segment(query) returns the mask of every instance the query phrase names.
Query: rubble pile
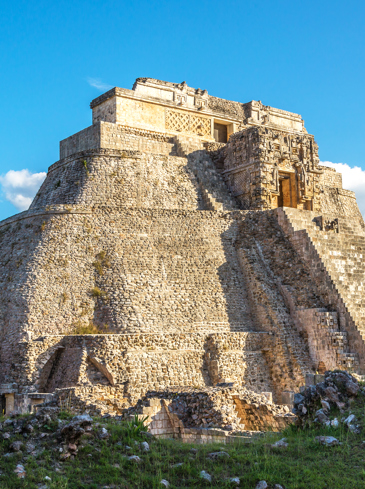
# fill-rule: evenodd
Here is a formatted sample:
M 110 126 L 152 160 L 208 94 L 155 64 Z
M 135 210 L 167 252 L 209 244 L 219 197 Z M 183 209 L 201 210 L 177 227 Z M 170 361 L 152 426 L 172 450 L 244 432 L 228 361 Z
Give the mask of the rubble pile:
M 359 428 L 357 424 L 355 415 L 344 416 L 345 411 L 347 411 L 356 397 L 364 393 L 355 377 L 345 371 L 329 371 L 325 372 L 323 381 L 308 387 L 300 393 L 295 394 L 293 412 L 297 417 L 297 424 L 303 427 L 317 424 L 320 425 L 336 427 L 342 422 L 347 425 L 350 431 L 358 432 Z M 340 422 L 337 418 L 340 417 Z
M 270 428 L 281 428 L 295 421 L 295 417 L 286 405 L 279 405 L 275 404 L 263 394 L 258 394 L 244 388 L 228 385 L 195 389 L 191 388 L 173 388 L 162 391 L 150 391 L 131 408 L 127 410 L 127 415 L 136 414 L 143 414 L 143 407 L 149 406 L 151 399 L 164 399 L 168 401 L 170 411 L 177 415 L 185 428 L 221 428 L 227 431 L 238 432 L 244 429 L 263 431 Z
M 78 447 L 81 441 L 81 437 L 84 435 L 82 443 L 85 444 L 85 439 L 91 442 L 96 438 L 102 439 L 108 436 L 107 431 L 100 423 L 97 423 L 87 414 L 75 416 L 71 419 L 59 419 L 60 409 L 56 407 L 47 406 L 39 409 L 36 413 L 28 417 L 21 417 L 15 414 L 8 418 L 2 423 L 0 423 L 0 435 L 3 440 L 7 440 L 9 444 L 8 449 L 10 451 L 3 456 L 7 458 L 22 457 L 25 462 L 28 456 L 39 456 L 44 450 L 51 449 L 56 453 L 58 459 L 62 461 L 75 457 L 78 451 Z

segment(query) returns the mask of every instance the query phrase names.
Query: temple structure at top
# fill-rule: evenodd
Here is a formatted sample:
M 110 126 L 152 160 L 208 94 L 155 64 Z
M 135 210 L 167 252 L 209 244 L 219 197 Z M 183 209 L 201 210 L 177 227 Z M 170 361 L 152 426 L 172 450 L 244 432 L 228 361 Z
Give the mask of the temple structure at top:
M 332 169 L 319 166 L 318 148 L 313 135 L 307 134 L 302 117 L 298 114 L 267 106 L 258 101 L 243 103 L 231 101 L 209 95 L 207 91 L 189 87 L 186 82 L 172 83 L 149 78 L 138 78 L 134 84 L 133 89 L 113 88 L 91 102 L 93 125 L 62 141 L 60 145 L 60 157 L 64 158 L 81 151 L 96 149 L 122 149 L 125 145 L 124 135 L 126 131 L 149 138 L 178 142 L 183 155 L 202 149 L 222 151 L 215 160 L 229 188 L 244 209 L 271 209 L 284 206 L 306 210 L 332 212 L 334 199 L 347 209 L 354 204 L 355 196 L 353 192 L 342 189 L 342 177 Z M 141 151 L 149 150 L 151 145 L 141 138 L 135 147 Z

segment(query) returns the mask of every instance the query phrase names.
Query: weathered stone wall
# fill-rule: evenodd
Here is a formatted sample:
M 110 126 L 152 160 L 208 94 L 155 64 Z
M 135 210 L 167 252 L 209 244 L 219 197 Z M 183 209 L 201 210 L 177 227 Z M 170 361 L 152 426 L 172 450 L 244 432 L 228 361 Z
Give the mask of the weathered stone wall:
M 334 168 L 328 167 L 322 166 L 324 165 L 319 165 L 318 168 L 322 173 L 320 177 L 320 181 L 321 183 L 324 187 L 328 187 L 334 189 L 342 189 L 342 174 L 337 172 Z
M 1 318 L 3 361 L 8 367 L 3 369 L 4 378 L 11 373 L 12 351 L 25 331 L 30 331 L 34 338 L 47 334 L 72 332 L 78 325 L 93 322 L 101 326 L 107 324 L 112 332 L 123 332 L 127 333 L 169 331 L 250 331 L 252 326 L 242 275 L 233 244 L 237 231 L 237 220 L 240 216 L 239 212 L 219 214 L 211 211 L 179 211 L 136 209 L 100 208 L 93 213 L 84 209 L 55 207 L 47 211 L 40 212 L 4 227 L 1 246 L 3 269 L 1 289 L 2 302 L 9 305 L 4 310 Z
M 159 436 L 169 433 L 183 437 L 185 430 L 200 428 L 213 428 L 222 427 L 227 431 L 257 431 L 270 429 L 277 431 L 293 421 L 294 417 L 288 414 L 289 410 L 287 406 L 279 406 L 274 404 L 264 395 L 257 395 L 243 388 L 218 386 L 214 388 L 177 390 L 171 389 L 164 391 L 152 391 L 140 399 L 136 406 L 129 409 L 128 413 L 135 413 L 148 417 L 147 423 L 151 432 Z
M 332 216 L 338 216 L 355 219 L 359 222 L 363 222 L 363 218 L 359 209 L 356 199 L 355 192 L 338 188 L 324 187 L 321 197 L 320 211 L 324 214 L 332 214 Z
M 80 152 L 92 149 L 112 149 L 119 150 L 128 149 L 151 153 L 170 155 L 176 155 L 173 136 L 168 134 L 155 131 L 145 130 L 101 121 L 103 122 L 97 122 L 85 129 L 65 139 L 60 142 L 60 158 L 62 159 Z
M 85 335 L 72 336 L 52 335 L 23 344 L 22 361 L 13 371 L 13 379 L 21 385 L 35 386 L 39 392 L 53 392 L 58 388 L 82 386 L 86 389 L 96 385 L 102 388 L 106 387 L 109 394 L 118 396 L 122 387 L 125 397 L 135 402 L 150 389 L 159 389 L 177 385 L 207 386 L 226 381 L 233 382 L 257 392 L 272 391 L 268 370 L 262 351 L 267 345 L 267 335 L 258 333 L 235 333 L 181 334 Z
M 189 168 L 186 159 L 171 156 L 146 153 L 130 150 L 121 151 L 113 150 L 95 150 L 74 155 L 53 165 L 49 170 L 48 177 L 43 184 L 33 202 L 31 208 L 43 207 L 48 205 L 61 204 L 65 205 L 73 204 L 93 206 L 101 204 L 115 206 L 172 209 L 182 208 L 187 209 L 200 209 L 198 184 L 194 175 L 193 168 Z

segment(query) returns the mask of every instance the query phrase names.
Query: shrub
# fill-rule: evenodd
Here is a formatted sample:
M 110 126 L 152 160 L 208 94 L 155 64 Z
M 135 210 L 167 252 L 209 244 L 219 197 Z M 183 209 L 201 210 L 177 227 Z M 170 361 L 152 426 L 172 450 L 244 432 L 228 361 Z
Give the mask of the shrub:
M 100 327 L 91 321 L 87 324 L 83 323 L 79 320 L 74 326 L 74 328 L 70 335 L 75 335 L 96 334 L 110 334 L 108 330 L 108 325 L 104 325 Z
M 102 291 L 99 287 L 95 286 L 91 291 L 91 295 L 94 297 L 98 297 L 105 298 L 107 295 L 105 291 Z

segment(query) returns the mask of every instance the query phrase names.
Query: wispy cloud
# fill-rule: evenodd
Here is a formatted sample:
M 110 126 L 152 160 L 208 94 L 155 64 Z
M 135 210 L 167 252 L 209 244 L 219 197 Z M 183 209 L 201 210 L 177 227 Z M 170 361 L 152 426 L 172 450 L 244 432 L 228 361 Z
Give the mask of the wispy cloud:
M 335 163 L 328 161 L 319 162 L 321 165 L 331 167 L 342 174 L 343 180 L 343 188 L 345 189 L 355 191 L 357 200 L 361 213 L 365 216 L 365 170 L 363 170 L 357 166 L 351 167 L 345 163 Z
M 87 80 L 88 84 L 93 87 L 99 90 L 104 91 L 110 90 L 114 86 L 105 83 L 100 80 L 101 79 L 88 77 Z
M 18 171 L 10 170 L 4 175 L 0 177 L 1 188 L 5 196 L 5 199 L 12 203 L 18 210 L 22 211 L 28 209 L 35 195 L 46 176 L 46 172 L 32 173 L 27 169 L 23 169 Z

